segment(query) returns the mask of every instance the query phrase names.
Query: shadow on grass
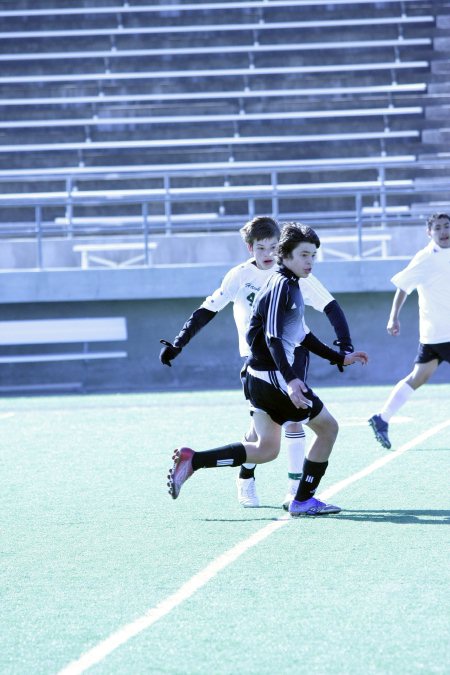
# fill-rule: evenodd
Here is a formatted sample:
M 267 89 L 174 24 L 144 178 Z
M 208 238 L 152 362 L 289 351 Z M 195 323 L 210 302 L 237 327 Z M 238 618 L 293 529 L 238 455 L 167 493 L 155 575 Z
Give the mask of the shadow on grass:
M 282 509 L 279 504 L 275 505 L 262 505 L 258 507 L 243 509 L 243 516 L 239 518 L 204 518 L 199 520 L 203 522 L 256 522 L 260 521 L 265 522 L 271 522 L 287 518 L 288 516 L 287 512 Z M 273 516 L 260 514 L 265 510 L 272 511 L 274 512 Z
M 354 510 L 345 509 L 338 516 L 339 519 L 369 522 L 390 522 L 396 524 L 431 524 L 435 525 L 450 524 L 450 510 L 393 510 L 389 509 L 385 510 Z
M 343 509 L 342 513 L 334 515 L 314 516 L 307 517 L 310 521 L 312 518 L 323 519 L 327 519 L 331 518 L 341 520 L 350 520 L 358 522 L 388 522 L 396 524 L 417 524 L 450 525 L 450 511 L 445 510 L 355 510 Z M 277 511 L 277 515 L 272 517 L 250 517 L 234 518 L 205 518 L 200 520 L 204 522 L 255 522 L 262 521 L 267 522 L 279 520 L 287 517 L 287 513 L 283 511 L 277 506 L 263 506 L 251 509 L 252 514 L 257 514 L 263 509 L 273 509 Z M 303 521 L 303 517 L 298 519 Z

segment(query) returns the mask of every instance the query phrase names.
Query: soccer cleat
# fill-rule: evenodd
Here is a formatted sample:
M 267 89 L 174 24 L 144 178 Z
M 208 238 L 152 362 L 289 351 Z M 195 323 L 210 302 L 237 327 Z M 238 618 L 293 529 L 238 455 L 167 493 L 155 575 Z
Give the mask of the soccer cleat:
M 388 423 L 383 420 L 380 415 L 373 415 L 368 421 L 374 432 L 376 439 L 384 448 L 389 449 L 391 448 L 391 443 L 388 436 Z
M 238 493 L 238 500 L 241 505 L 245 508 L 256 508 L 260 505 L 258 496 L 256 492 L 255 478 L 243 479 L 238 476 L 236 482 Z
M 325 503 L 313 497 L 305 501 L 300 502 L 295 500 L 291 501 L 288 510 L 291 517 L 310 516 L 326 515 L 331 514 L 336 514 L 342 511 L 340 507 Z
M 300 481 L 291 479 L 290 478 L 289 483 L 288 491 L 286 494 L 284 500 L 282 504 L 282 508 L 288 512 L 290 503 L 295 499 Z
M 192 458 L 194 454 L 194 450 L 184 447 L 183 448 L 175 450 L 173 457 L 174 463 L 167 476 L 169 492 L 173 499 L 177 499 L 182 485 L 193 473 L 192 462 Z

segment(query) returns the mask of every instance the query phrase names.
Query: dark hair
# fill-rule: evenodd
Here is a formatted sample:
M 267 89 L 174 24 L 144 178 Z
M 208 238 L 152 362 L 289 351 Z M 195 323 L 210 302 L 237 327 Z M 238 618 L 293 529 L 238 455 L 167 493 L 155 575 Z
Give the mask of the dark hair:
M 427 220 L 427 226 L 429 230 L 435 225 L 437 221 L 442 219 L 449 220 L 450 222 L 450 218 L 448 214 L 444 213 L 440 213 L 436 212 L 429 216 Z
M 240 233 L 245 243 L 251 246 L 254 242 L 269 238 L 276 237 L 278 240 L 280 236 L 280 229 L 278 223 L 273 218 L 266 216 L 258 216 L 247 222 L 245 226 L 240 229 Z
M 291 256 L 292 252 L 300 243 L 305 242 L 313 244 L 318 248 L 320 247 L 320 240 L 316 232 L 311 227 L 295 222 L 290 222 L 283 224 L 278 247 L 277 261 L 280 265 L 285 257 L 286 258 Z

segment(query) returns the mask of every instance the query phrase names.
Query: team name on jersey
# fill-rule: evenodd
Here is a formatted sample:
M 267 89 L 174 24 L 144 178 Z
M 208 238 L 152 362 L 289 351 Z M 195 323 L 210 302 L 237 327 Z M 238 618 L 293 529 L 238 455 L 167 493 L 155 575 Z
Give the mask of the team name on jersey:
M 259 291 L 260 290 L 260 286 L 256 286 L 250 282 L 246 282 L 248 283 L 245 283 L 245 288 L 249 288 L 255 291 Z

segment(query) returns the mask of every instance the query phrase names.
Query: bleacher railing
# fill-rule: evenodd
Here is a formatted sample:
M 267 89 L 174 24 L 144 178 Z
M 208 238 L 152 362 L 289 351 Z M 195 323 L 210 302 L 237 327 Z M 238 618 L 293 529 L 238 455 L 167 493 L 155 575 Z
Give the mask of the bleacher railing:
M 116 172 L 114 168 L 80 169 L 67 174 L 62 170 L 50 170 L 32 173 L 19 171 L 0 174 L 0 181 L 60 180 L 65 188 L 59 191 L 0 194 L 0 202 L 4 214 L 0 228 L 0 238 L 33 241 L 36 247 L 36 269 L 43 269 L 43 242 L 50 238 L 88 238 L 132 236 L 135 241 L 141 241 L 146 249 L 150 236 L 186 232 L 237 231 L 248 219 L 262 213 L 269 214 L 281 221 L 295 218 L 314 227 L 351 228 L 356 233 L 358 241 L 357 256 L 362 256 L 361 241 L 369 228 L 388 228 L 390 224 L 421 225 L 432 210 L 444 210 L 450 206 L 450 180 L 445 177 L 436 178 L 436 169 L 442 177 L 448 175 L 450 156 L 418 162 L 415 156 L 332 160 L 325 168 L 321 159 L 302 162 L 241 162 L 238 166 L 217 164 L 193 170 L 192 166 L 182 165 L 168 169 L 136 166 Z M 328 170 L 354 170 L 356 175 L 363 169 L 373 169 L 374 177 L 370 180 L 301 183 L 291 178 L 294 173 L 323 171 Z M 127 180 L 131 179 L 160 179 L 161 187 L 146 189 L 82 189 L 82 182 L 89 180 Z M 197 175 L 224 178 L 223 184 L 200 187 L 181 187 L 172 185 L 177 177 Z M 389 179 L 385 174 L 391 168 L 414 169 L 414 175 L 425 175 L 421 178 Z M 345 198 L 346 208 L 342 210 L 327 208 L 327 202 L 338 197 Z M 238 176 L 247 177 L 253 174 L 266 180 L 253 185 L 238 181 Z M 303 199 L 310 204 L 316 200 L 321 210 L 311 211 L 301 207 Z M 125 210 L 133 204 L 133 216 Z M 426 177 L 427 169 L 433 171 L 433 177 Z M 112 206 L 114 215 L 104 215 Z M 240 204 L 239 214 L 232 207 Z M 83 209 L 89 209 L 88 215 L 82 216 Z M 116 215 L 123 208 L 123 215 Z

